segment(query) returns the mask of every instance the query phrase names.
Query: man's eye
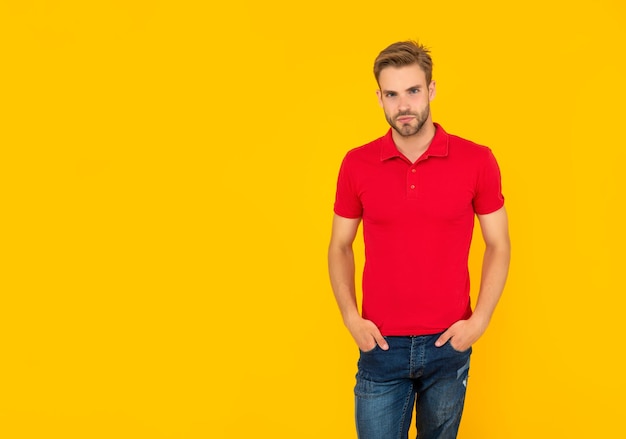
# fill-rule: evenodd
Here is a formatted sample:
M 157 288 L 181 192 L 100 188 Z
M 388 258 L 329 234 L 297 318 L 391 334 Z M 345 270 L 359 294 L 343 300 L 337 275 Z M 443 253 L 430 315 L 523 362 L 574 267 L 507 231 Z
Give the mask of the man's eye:
M 410 93 L 415 94 L 419 92 L 419 89 L 417 88 L 412 88 L 414 89 L 410 89 Z
M 386 93 L 386 97 L 391 98 L 389 97 L 394 97 L 395 95 L 395 93 Z

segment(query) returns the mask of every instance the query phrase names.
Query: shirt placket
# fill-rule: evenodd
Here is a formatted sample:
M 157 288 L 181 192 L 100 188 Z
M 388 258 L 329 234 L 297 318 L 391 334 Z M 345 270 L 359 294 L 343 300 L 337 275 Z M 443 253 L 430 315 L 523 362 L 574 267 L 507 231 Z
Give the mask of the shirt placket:
M 407 191 L 407 199 L 417 199 L 418 189 L 418 176 L 417 163 L 414 163 L 408 168 L 407 173 L 406 183 Z

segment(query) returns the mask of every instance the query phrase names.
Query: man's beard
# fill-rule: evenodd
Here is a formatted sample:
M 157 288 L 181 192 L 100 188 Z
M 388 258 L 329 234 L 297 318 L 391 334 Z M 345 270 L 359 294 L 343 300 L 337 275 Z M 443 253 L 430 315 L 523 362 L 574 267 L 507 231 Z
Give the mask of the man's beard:
M 427 120 L 430 112 L 429 104 L 421 113 L 412 113 L 407 111 L 398 113 L 392 118 L 385 113 L 386 119 L 390 126 L 403 137 L 410 137 L 420 132 Z M 401 116 L 408 116 L 408 115 L 416 117 L 412 122 L 417 122 L 417 124 L 407 123 L 399 125 L 394 121 Z

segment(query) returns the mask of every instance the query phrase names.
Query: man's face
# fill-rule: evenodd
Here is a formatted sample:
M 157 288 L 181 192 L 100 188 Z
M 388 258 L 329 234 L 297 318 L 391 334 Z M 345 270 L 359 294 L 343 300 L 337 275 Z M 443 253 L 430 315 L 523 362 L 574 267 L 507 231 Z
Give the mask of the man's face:
M 435 94 L 435 85 L 434 80 L 427 86 L 425 74 L 418 64 L 398 68 L 388 67 L 382 70 L 379 76 L 379 84 L 380 88 L 377 92 L 380 104 L 384 111 L 386 119 L 392 128 L 405 138 L 418 134 L 426 122 L 430 120 L 430 109 L 429 104 Z

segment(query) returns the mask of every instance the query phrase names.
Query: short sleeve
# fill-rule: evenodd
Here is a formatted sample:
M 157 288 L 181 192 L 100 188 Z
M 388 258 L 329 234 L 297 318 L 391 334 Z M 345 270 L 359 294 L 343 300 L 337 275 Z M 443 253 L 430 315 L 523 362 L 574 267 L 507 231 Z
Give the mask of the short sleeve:
M 504 197 L 502 193 L 501 176 L 499 167 L 495 158 L 491 150 L 487 149 L 487 153 L 483 158 L 479 170 L 473 202 L 474 210 L 477 214 L 482 215 L 488 214 L 496 211 L 504 205 Z
M 336 194 L 334 206 L 334 212 L 341 217 L 350 218 L 361 218 L 363 209 L 354 180 L 354 170 L 348 155 L 342 161 L 337 182 Z

